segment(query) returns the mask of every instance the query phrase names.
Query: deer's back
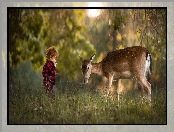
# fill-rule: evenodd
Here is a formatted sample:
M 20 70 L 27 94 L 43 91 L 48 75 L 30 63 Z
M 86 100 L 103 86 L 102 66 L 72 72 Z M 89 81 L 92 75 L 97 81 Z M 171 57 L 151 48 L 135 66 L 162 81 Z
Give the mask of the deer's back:
M 124 49 L 116 50 L 108 53 L 106 57 L 102 60 L 102 68 L 104 73 L 110 72 L 108 73 L 115 72 L 122 72 L 133 71 L 138 68 L 142 67 L 146 60 L 146 57 L 147 49 L 143 47 L 137 46 L 132 46 L 134 47 L 129 47 Z

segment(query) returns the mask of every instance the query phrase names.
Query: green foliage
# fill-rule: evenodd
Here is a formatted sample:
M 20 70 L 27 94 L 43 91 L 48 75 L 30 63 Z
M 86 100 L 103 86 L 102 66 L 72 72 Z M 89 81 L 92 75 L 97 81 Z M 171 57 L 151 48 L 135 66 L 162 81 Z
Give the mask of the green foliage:
M 133 11 L 135 17 L 137 21 L 136 32 L 135 36 L 140 44 L 141 45 L 148 48 L 152 55 L 152 59 L 153 73 L 152 77 L 153 79 L 153 84 L 157 85 L 161 87 L 165 87 L 166 81 L 166 47 L 167 43 L 166 38 L 166 10 L 164 9 L 158 9 L 154 10 L 150 9 L 145 10 Z
M 35 70 L 40 71 L 46 59 L 45 54 L 46 49 L 51 45 L 55 45 L 60 55 L 60 57 L 58 61 L 57 70 L 60 76 L 67 75 L 71 79 L 78 79 L 81 73 L 80 66 L 79 55 L 85 58 L 88 58 L 96 52 L 96 57 L 94 61 L 101 61 L 108 52 L 116 48 L 125 47 L 135 45 L 141 45 L 148 48 L 152 54 L 153 60 L 153 78 L 155 83 L 157 84 L 162 81 L 166 78 L 166 20 L 166 9 L 158 9 L 150 10 L 152 9 L 132 10 L 133 9 L 125 10 L 118 9 L 116 10 L 101 10 L 101 15 L 96 18 L 91 18 L 86 15 L 87 10 L 79 9 L 31 9 L 9 9 L 9 56 L 10 68 L 15 68 L 18 64 L 30 60 Z
M 126 24 L 128 22 L 128 18 L 126 14 L 126 13 L 123 12 L 123 10 L 111 10 L 111 12 L 113 16 L 109 18 L 111 19 L 111 20 L 110 24 L 111 28 L 115 30 L 119 30 L 122 24 Z
M 89 40 L 86 40 L 85 36 L 80 33 L 86 29 L 83 26 L 80 22 L 83 16 L 83 10 L 50 10 L 38 9 L 34 10 L 30 9 L 26 9 L 20 10 L 16 9 L 9 12 L 9 31 L 13 31 L 10 35 L 10 40 L 11 40 L 9 44 L 11 48 L 9 54 L 10 67 L 13 68 L 19 64 L 28 60 L 30 60 L 35 70 L 41 71 L 44 63 L 45 57 L 45 52 L 48 47 L 52 45 L 55 45 L 60 55 L 58 66 L 58 71 L 60 75 L 64 74 L 68 74 L 68 78 L 75 78 L 76 74 L 80 73 L 79 70 L 79 55 L 83 55 L 85 56 L 90 55 L 95 53 L 95 49 Z M 24 34 L 22 38 L 16 38 L 15 35 L 20 36 Z M 16 32 L 15 29 L 19 29 L 23 32 Z M 13 21 L 18 21 L 14 25 Z M 69 67 L 70 61 L 71 65 Z M 13 14 L 15 17 L 13 18 Z
M 22 94 L 29 93 L 29 91 L 37 91 L 38 89 L 38 87 L 42 86 L 43 82 L 42 84 L 42 77 L 41 73 L 37 72 L 33 69 L 30 61 L 26 61 L 28 62 L 22 63 L 18 66 L 12 70 L 11 68 L 9 71 L 9 89 L 11 93 L 10 95 L 14 95 L 12 94 L 16 92 L 15 91 L 19 94 Z

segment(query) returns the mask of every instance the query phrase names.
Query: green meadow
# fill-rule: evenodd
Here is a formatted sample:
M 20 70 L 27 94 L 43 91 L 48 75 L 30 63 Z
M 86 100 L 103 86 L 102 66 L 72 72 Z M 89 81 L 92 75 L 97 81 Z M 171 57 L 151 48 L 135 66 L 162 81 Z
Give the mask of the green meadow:
M 9 93 L 9 114 L 8 112 L 9 120 L 9 124 L 166 124 L 166 108 L 166 89 L 156 89 L 152 91 L 152 102 L 150 106 L 146 98 L 142 101 L 139 100 L 140 90 L 132 90 L 126 93 L 121 95 L 119 103 L 118 103 L 116 94 L 111 97 L 107 97 L 102 94 L 98 92 L 94 88 L 82 85 L 68 83 L 70 84 L 61 87 L 57 86 L 54 87 L 54 92 L 55 96 L 52 100 L 44 91 L 44 86 L 37 87 L 37 90 L 33 90 L 31 89 L 25 92 L 20 89 L 11 89 Z

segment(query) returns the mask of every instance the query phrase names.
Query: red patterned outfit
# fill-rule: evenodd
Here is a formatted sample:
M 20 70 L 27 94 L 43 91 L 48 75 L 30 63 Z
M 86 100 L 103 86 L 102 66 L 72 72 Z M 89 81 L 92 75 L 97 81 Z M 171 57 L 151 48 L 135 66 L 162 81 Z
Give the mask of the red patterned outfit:
M 48 90 L 51 95 L 53 92 L 53 85 L 55 85 L 55 79 L 56 71 L 56 67 L 55 67 L 53 62 L 47 59 L 45 65 L 43 67 L 42 74 L 44 78 L 43 81 L 44 85 L 46 89 L 45 93 L 46 91 L 46 94 Z

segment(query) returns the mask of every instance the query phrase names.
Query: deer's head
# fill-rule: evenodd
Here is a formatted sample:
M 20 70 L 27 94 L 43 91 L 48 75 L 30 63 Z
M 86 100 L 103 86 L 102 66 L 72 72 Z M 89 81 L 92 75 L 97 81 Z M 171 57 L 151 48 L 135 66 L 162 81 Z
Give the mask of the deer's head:
M 82 63 L 82 65 L 81 69 L 83 73 L 84 77 L 84 83 L 88 83 L 88 79 L 90 78 L 92 66 L 91 62 L 92 62 L 95 56 L 95 54 L 92 56 L 91 56 L 89 60 L 85 60 L 81 57 L 79 56 Z

